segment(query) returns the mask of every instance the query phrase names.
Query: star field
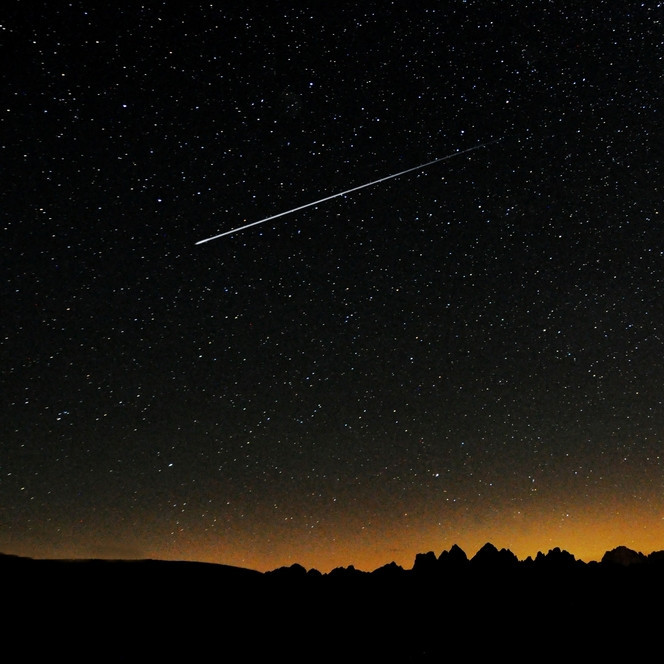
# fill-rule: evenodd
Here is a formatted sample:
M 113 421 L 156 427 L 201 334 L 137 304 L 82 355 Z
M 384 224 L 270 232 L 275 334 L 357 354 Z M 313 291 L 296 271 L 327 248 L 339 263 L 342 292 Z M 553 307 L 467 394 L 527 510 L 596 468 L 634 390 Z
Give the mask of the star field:
M 2 245 L 0 552 L 39 557 L 116 557 L 202 560 L 266 570 L 295 563 L 325 571 L 348 564 L 368 571 L 393 560 L 410 568 L 417 553 L 460 546 L 471 555 L 487 541 L 524 557 L 558 546 L 588 561 L 621 544 L 646 553 L 664 548 L 664 307 L 663 145 L 664 11 L 663 3 L 477 2 L 367 3 L 326 8 L 245 6 L 229 9 L 214 3 L 16 3 L 0 24 L 4 57 L 0 117 Z M 201 245 L 197 241 L 480 144 L 485 147 Z

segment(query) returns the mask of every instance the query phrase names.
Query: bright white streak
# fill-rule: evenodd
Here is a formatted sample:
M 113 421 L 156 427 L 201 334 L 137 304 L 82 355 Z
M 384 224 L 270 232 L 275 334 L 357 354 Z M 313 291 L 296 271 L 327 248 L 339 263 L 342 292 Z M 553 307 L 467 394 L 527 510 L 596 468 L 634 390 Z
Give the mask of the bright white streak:
M 407 173 L 425 168 L 432 165 L 481 148 L 496 142 L 501 139 L 495 141 L 481 144 L 468 148 L 408 169 L 381 178 L 352 188 L 297 207 L 268 217 L 224 232 L 219 234 L 196 242 L 196 246 L 219 238 L 248 228 L 304 209 L 359 190 L 403 175 Z

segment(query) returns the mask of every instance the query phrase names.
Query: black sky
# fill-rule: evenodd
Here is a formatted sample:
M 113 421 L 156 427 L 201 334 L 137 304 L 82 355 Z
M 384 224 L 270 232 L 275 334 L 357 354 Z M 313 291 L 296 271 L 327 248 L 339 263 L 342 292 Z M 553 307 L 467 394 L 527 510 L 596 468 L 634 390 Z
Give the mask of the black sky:
M 143 557 L 205 560 L 265 569 L 296 562 L 323 570 L 349 564 L 368 569 L 393 560 L 410 566 L 417 552 L 460 546 L 471 554 L 488 540 L 525 558 L 558 545 L 587 560 L 621 544 L 646 552 L 664 548 L 663 275 L 662 175 L 663 13 L 662 3 L 460 2 L 345 4 L 325 8 L 199 3 L 12 3 L 2 19 L 1 196 L 4 280 L 1 352 L 0 551 L 40 557 Z M 480 144 L 486 147 L 204 244 L 197 241 Z

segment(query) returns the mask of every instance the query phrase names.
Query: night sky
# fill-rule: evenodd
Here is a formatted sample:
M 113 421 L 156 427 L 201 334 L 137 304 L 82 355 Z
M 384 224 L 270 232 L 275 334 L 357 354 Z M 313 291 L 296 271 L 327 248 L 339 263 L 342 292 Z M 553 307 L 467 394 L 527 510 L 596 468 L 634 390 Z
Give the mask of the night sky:
M 664 116 L 664 4 L 660 2 L 450 2 L 433 3 L 261 3 L 15 2 L 3 11 L 0 127 L 2 263 L 0 479 L 0 552 L 43 558 L 151 558 L 209 561 L 266 571 L 295 563 L 324 572 L 348 564 L 369 571 L 392 561 L 410 569 L 417 553 L 460 547 L 471 557 L 487 541 L 525 558 L 558 546 L 589 562 L 620 544 L 645 553 L 664 549 Z M 444 157 L 442 161 L 198 245 L 202 240 Z

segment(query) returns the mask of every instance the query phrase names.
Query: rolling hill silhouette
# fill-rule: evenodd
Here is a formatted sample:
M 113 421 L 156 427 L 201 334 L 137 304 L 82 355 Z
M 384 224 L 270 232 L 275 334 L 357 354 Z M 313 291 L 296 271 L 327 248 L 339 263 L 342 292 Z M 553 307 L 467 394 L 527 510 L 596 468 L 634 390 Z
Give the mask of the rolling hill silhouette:
M 391 563 L 367 573 L 348 566 L 324 574 L 297 564 L 265 572 L 219 564 L 149 560 L 42 560 L 0 554 L 6 642 L 17 641 L 23 658 L 63 655 L 72 661 L 148 660 L 219 661 L 396 662 L 443 661 L 456 652 L 466 657 L 530 654 L 535 658 L 595 655 L 604 647 L 629 648 L 632 656 L 648 643 L 648 607 L 661 602 L 664 577 L 664 550 L 647 555 L 622 547 L 607 551 L 600 562 L 584 563 L 559 547 L 520 561 L 511 551 L 486 544 L 470 559 L 458 545 L 437 555 L 432 552 L 417 554 L 410 570 Z

